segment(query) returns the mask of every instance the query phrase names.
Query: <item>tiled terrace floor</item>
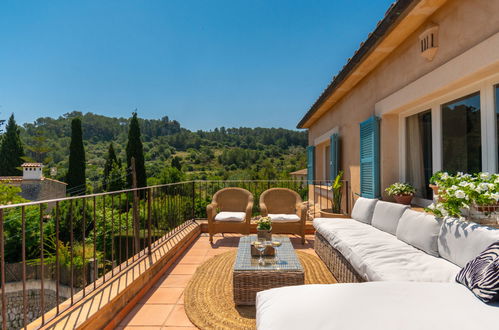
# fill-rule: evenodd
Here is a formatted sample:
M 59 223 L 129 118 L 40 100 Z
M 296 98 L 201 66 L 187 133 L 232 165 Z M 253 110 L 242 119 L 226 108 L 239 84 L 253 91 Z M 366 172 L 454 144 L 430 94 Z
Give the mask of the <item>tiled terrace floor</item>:
M 239 235 L 217 235 L 212 246 L 209 242 L 209 238 L 207 234 L 202 234 L 180 258 L 178 262 L 170 268 L 120 324 L 117 329 L 185 329 L 197 329 L 189 320 L 184 310 L 183 301 L 183 292 L 189 281 L 199 265 L 215 255 L 236 249 L 239 241 Z M 310 253 L 315 254 L 313 247 L 313 235 L 307 236 L 307 240 L 306 244 L 302 245 L 299 237 L 290 237 L 295 248 Z

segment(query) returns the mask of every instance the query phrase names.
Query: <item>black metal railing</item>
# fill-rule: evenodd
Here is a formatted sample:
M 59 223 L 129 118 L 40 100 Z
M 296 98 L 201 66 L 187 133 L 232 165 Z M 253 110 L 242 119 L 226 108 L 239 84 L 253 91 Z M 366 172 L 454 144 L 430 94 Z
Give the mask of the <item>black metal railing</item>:
M 2 328 L 23 328 L 40 316 L 42 325 L 51 320 L 44 313 L 55 308 L 50 318 L 57 316 L 130 266 L 139 261 L 174 236 L 193 220 L 206 218 L 206 207 L 217 190 L 227 187 L 240 187 L 249 190 L 257 201 L 264 190 L 281 186 L 298 192 L 308 207 L 308 213 L 311 217 L 318 216 L 320 209 L 332 207 L 331 181 L 317 181 L 277 180 L 259 181 L 235 180 L 230 181 L 192 181 L 42 201 L 0 206 L 0 236 L 1 316 Z M 342 211 L 348 213 L 350 202 L 348 181 L 343 183 Z M 259 215 L 258 202 L 255 202 L 254 216 Z M 19 288 L 20 281 L 23 289 L 15 291 L 12 287 Z

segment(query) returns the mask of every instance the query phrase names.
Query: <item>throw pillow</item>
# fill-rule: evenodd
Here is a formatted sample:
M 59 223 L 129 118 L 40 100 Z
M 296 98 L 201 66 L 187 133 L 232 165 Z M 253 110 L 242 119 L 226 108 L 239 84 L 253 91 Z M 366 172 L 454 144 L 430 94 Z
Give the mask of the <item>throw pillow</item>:
M 484 251 L 474 259 L 468 262 L 464 268 L 459 272 L 456 278 L 456 281 L 466 286 L 481 300 L 487 303 L 499 300 L 499 240 L 491 245 Z

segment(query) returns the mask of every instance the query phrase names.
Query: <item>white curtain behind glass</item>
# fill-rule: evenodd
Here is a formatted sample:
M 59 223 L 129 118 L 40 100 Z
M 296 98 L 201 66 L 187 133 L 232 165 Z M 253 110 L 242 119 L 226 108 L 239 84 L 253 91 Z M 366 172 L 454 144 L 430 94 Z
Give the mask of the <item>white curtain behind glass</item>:
M 426 188 L 424 173 L 423 152 L 422 128 L 420 124 L 419 116 L 417 114 L 406 118 L 406 140 L 407 144 L 406 149 L 406 172 L 407 182 L 413 185 L 416 189 L 416 196 L 422 196 Z

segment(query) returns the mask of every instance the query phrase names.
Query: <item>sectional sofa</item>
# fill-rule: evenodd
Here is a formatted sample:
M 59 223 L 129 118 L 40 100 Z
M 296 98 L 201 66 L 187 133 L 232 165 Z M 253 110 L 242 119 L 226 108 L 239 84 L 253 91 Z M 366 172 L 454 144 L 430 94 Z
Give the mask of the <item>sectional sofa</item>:
M 499 240 L 499 230 L 455 219 L 438 219 L 431 215 L 413 210 L 403 205 L 370 199 L 359 198 L 355 204 L 350 219 L 321 218 L 313 219 L 316 231 L 315 250 L 341 284 L 325 285 L 312 285 L 278 288 L 261 292 L 257 296 L 257 329 L 453 329 L 495 328 L 499 319 L 499 304 L 486 304 L 477 299 L 468 288 L 455 282 L 456 275 L 466 263 L 476 257 L 491 244 Z

